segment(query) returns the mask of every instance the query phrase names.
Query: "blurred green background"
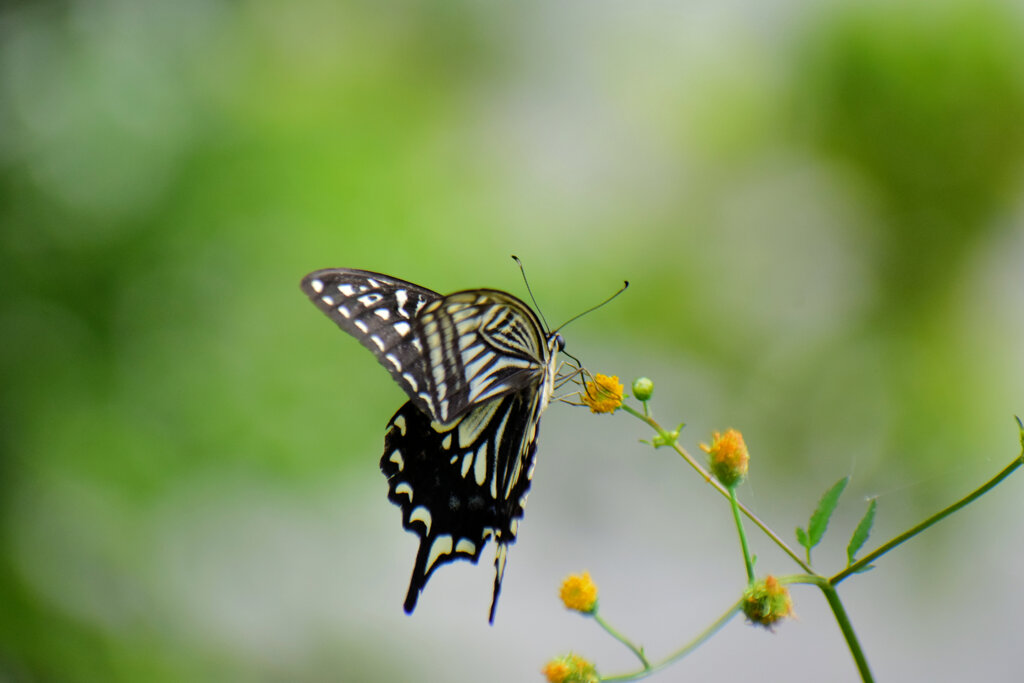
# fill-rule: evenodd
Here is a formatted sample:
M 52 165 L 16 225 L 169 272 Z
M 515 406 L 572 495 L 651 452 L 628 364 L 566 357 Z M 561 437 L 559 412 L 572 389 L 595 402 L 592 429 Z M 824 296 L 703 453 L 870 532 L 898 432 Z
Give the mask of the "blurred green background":
M 609 673 L 633 666 L 629 656 L 556 601 L 562 576 L 588 568 L 601 587 L 603 612 L 657 656 L 688 639 L 735 599 L 744 575 L 726 506 L 671 456 L 642 447 L 643 425 L 555 403 L 545 416 L 531 504 L 512 552 L 496 626 L 485 626 L 493 570 L 461 563 L 435 574 L 412 619 L 400 611 L 415 550 L 377 468 L 384 424 L 404 398 L 369 354 L 316 311 L 297 288 L 304 273 L 328 265 L 380 270 L 443 292 L 486 285 L 526 295 L 510 253 L 522 257 L 543 311 L 555 325 L 632 281 L 627 294 L 564 331 L 570 350 L 595 371 L 656 379 L 655 412 L 666 425 L 685 420 L 684 444 L 692 450 L 715 429 L 742 428 L 754 457 L 743 497 L 788 539 L 826 487 L 846 473 L 854 478 L 816 562 L 837 569 L 866 496 L 880 497 L 872 547 L 974 488 L 1020 452 L 1013 416 L 1024 412 L 1024 11 L 1021 2 L 593 1 L 548 2 L 216 0 L 5 2 L 0 22 L 0 681 L 531 681 L 547 658 L 573 648 Z M 841 589 L 879 680 L 1018 680 L 1024 483 L 1013 478 L 989 496 Z M 857 680 L 839 634 L 815 591 L 795 591 L 797 620 L 770 636 L 736 622 L 663 680 Z M 762 573 L 796 569 L 755 535 Z

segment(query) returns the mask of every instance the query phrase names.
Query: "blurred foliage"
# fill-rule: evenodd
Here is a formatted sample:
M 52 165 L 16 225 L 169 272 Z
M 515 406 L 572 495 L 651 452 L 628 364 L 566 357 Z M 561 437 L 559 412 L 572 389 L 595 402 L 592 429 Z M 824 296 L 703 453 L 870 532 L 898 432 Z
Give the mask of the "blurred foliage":
M 459 0 L 432 2 L 141 2 L 105 1 L 6 4 L 0 18 L 0 678 L 26 681 L 303 679 L 344 668 L 354 680 L 397 679 L 408 669 L 362 645 L 363 624 L 348 615 L 303 658 L 273 662 L 275 651 L 239 647 L 186 600 L 209 598 L 200 570 L 235 551 L 218 537 L 206 554 L 181 556 L 180 537 L 205 531 L 199 500 L 309 496 L 373 469 L 384 423 L 402 397 L 379 368 L 304 301 L 296 283 L 312 268 L 341 265 L 386 271 L 444 292 L 478 285 L 523 292 L 509 253 L 522 255 L 542 304 L 555 325 L 632 279 L 630 294 L 573 327 L 569 346 L 623 367 L 594 368 L 626 375 L 654 359 L 675 371 L 695 424 L 742 426 L 763 451 L 830 482 L 857 457 L 869 480 L 918 479 L 998 440 L 977 440 L 1019 407 L 1019 345 L 991 346 L 1013 328 L 977 329 L 970 322 L 1019 313 L 1020 293 L 989 303 L 976 264 L 1007 231 L 1020 230 L 1024 89 L 1021 19 L 1012 7 L 994 2 L 874 3 L 819 8 L 767 22 L 760 13 L 658 8 L 495 6 Z M 941 491 L 912 491 L 922 504 Z
M 1024 146 L 1024 63 L 1019 56 L 1024 34 L 1004 9 L 992 3 L 866 3 L 844 9 L 817 32 L 801 58 L 799 95 L 806 134 L 828 154 L 851 166 L 879 197 L 881 216 L 873 248 L 880 278 L 878 304 L 890 318 L 913 319 L 924 308 L 943 310 L 957 277 L 951 270 L 970 263 L 968 256 L 997 226 L 992 220 L 1016 199 Z

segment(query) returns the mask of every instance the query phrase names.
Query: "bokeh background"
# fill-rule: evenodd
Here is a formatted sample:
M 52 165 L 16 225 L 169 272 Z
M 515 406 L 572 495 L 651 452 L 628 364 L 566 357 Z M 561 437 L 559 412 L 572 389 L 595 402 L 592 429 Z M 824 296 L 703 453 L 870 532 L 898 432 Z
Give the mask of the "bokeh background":
M 404 398 L 366 351 L 327 321 L 298 290 L 300 276 L 318 267 L 347 266 L 388 272 L 442 292 L 487 285 L 526 295 L 511 253 L 521 256 L 544 314 L 555 325 L 632 281 L 627 294 L 564 330 L 570 349 L 595 371 L 656 379 L 654 412 L 667 426 L 686 421 L 682 442 L 692 451 L 716 429 L 742 428 L 754 457 L 743 498 L 788 539 L 836 478 L 853 478 L 815 563 L 824 572 L 842 567 L 846 541 L 869 496 L 879 497 L 878 519 L 868 549 L 973 489 L 1020 451 L 1014 416 L 1024 409 L 1024 6 L 1015 1 L 746 2 L 715 0 L 586 1 L 70 0 L 5 3 L 0 12 L 0 673 L 3 681 L 532 681 L 547 658 L 574 649 L 611 674 L 634 666 L 628 653 L 556 600 L 561 577 L 587 568 L 599 583 L 603 613 L 658 657 L 698 632 L 738 596 L 744 574 L 727 506 L 673 456 L 637 443 L 648 435 L 637 421 L 555 403 L 545 417 L 531 503 L 512 553 L 495 627 L 485 625 L 492 575 L 488 550 L 482 566 L 452 565 L 435 574 L 412 619 L 400 611 L 416 541 L 403 531 L 377 466 L 384 424 Z M 1024 479 L 1017 478 L 843 585 L 841 592 L 880 681 L 1019 680 Z M 796 588 L 797 619 L 772 634 L 736 622 L 660 680 L 857 681 L 853 664 L 818 592 Z M 760 572 L 787 573 L 797 569 L 755 533 Z

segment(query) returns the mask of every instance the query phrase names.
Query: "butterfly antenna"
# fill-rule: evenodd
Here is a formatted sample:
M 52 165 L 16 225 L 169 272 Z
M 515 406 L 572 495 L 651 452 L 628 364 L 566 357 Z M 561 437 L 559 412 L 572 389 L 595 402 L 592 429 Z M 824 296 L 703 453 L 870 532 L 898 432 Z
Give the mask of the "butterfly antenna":
M 602 302 L 574 316 L 550 332 L 553 334 L 581 317 L 594 311 L 602 307 L 610 302 L 625 291 L 629 286 L 629 282 L 625 280 L 623 285 L 619 290 Z
M 517 256 L 513 254 L 511 256 L 518 265 L 528 292 L 535 309 L 539 315 L 546 329 L 551 330 L 535 298 L 527 278 L 523 264 Z

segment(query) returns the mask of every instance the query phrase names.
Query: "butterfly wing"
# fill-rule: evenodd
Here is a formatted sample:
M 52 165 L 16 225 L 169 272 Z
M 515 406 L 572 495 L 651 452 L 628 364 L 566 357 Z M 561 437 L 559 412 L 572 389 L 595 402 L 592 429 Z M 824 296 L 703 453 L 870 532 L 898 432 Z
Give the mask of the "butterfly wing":
M 328 269 L 312 272 L 302 280 L 302 289 L 337 325 L 368 347 L 410 397 L 388 424 L 381 467 L 389 482 L 389 499 L 402 509 L 403 527 L 419 536 L 420 544 L 404 608 L 410 613 L 435 568 L 460 557 L 476 563 L 487 540 L 493 537 L 498 545 L 495 561 L 496 574 L 490 616 L 492 623 L 503 576 L 508 545 L 514 542 L 532 476 L 539 419 L 551 395 L 557 352 L 556 337 L 546 338 L 537 315 L 519 299 L 498 290 L 468 290 L 446 296 L 384 274 L 350 269 Z
M 414 284 L 382 274 L 360 270 L 339 268 L 314 271 L 301 280 L 301 287 L 315 305 L 341 328 L 369 349 L 419 408 L 429 413 L 433 411 L 433 399 L 427 388 L 423 347 L 415 330 L 416 316 L 426 304 L 443 299 L 440 294 Z
M 427 393 L 434 399 L 432 414 L 438 422 L 446 423 L 459 417 L 475 406 L 539 383 L 547 366 L 550 354 L 540 321 L 530 308 L 518 299 L 504 292 L 482 289 L 458 292 L 428 303 L 416 319 L 416 331 L 425 351 Z
M 492 536 L 498 545 L 495 560 L 495 582 L 490 614 L 492 624 L 503 577 L 507 548 L 515 539 L 519 520 L 523 515 L 535 458 L 537 428 L 540 414 L 537 396 L 540 387 L 534 387 L 480 404 L 446 426 L 433 422 L 410 402 L 402 406 L 389 423 L 380 467 L 388 479 L 390 500 L 401 507 L 403 526 L 421 538 L 404 607 L 410 614 L 434 569 L 459 557 L 477 563 L 484 545 Z

